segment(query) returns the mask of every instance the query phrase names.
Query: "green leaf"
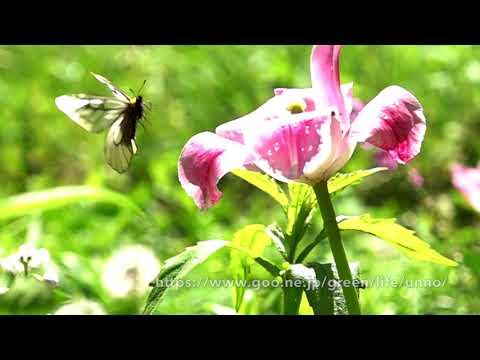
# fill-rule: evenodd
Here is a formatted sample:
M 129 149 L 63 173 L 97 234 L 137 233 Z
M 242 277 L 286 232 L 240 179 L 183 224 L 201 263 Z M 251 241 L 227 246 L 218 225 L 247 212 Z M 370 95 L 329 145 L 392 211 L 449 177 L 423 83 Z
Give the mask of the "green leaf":
M 69 186 L 55 188 L 43 191 L 26 193 L 10 197 L 0 202 L 0 220 L 4 220 L 43 211 L 59 208 L 68 205 L 85 201 L 95 202 L 108 203 L 137 212 L 142 212 L 129 198 L 119 193 L 100 188 L 87 186 Z
M 282 230 L 278 225 L 274 224 L 271 224 L 266 230 L 267 234 L 269 235 L 271 239 L 273 244 L 277 250 L 285 260 L 288 260 L 285 244 L 286 240 L 285 239 L 285 235 Z
M 289 196 L 290 200 L 289 201 L 289 206 L 292 208 L 297 208 L 304 203 L 312 207 L 316 205 L 316 200 L 315 193 L 312 186 L 300 183 L 288 183 Z
M 248 171 L 248 170 L 239 169 L 232 172 L 235 175 L 255 186 L 262 191 L 269 195 L 278 202 L 281 206 L 285 208 L 288 204 L 288 199 L 286 195 L 279 185 L 275 180 L 268 176 L 257 172 Z
M 312 217 L 318 206 L 315 192 L 312 186 L 300 183 L 288 183 L 289 197 L 289 202 L 286 208 L 287 218 L 286 240 L 290 247 L 289 252 L 290 257 L 289 260 L 293 263 L 293 258 L 296 248 L 310 225 Z M 338 174 L 328 181 L 328 189 L 331 194 L 338 192 L 350 186 L 358 183 L 363 179 L 378 172 L 388 170 L 385 168 L 377 168 L 369 170 L 361 170 L 347 174 Z
M 309 298 L 309 288 L 316 288 L 316 281 L 317 281 L 314 269 L 308 267 L 302 264 L 292 264 L 287 272 L 287 274 L 284 285 L 284 289 L 289 291 L 285 291 L 285 296 L 296 296 L 300 307 L 303 290 L 307 294 L 307 298 L 309 301 L 309 303 L 315 314 L 315 303 L 312 307 L 312 303 Z M 299 285 L 298 281 L 300 281 L 301 287 L 297 285 Z
M 203 241 L 192 247 L 188 247 L 185 251 L 174 257 L 167 260 L 161 270 L 157 277 L 150 285 L 154 287 L 149 294 L 145 308 L 143 313 L 149 315 L 153 314 L 160 303 L 169 287 L 177 281 L 182 279 L 196 267 L 206 261 L 211 256 L 218 251 L 228 245 L 228 242 L 220 240 L 211 240 L 209 241 Z
M 386 168 L 375 168 L 368 170 L 361 170 L 353 172 L 346 174 L 342 174 L 340 173 L 336 175 L 328 181 L 328 185 L 329 193 L 333 194 L 346 188 L 352 185 L 356 185 L 362 181 L 365 178 L 381 171 L 389 170 Z
M 305 292 L 303 292 L 298 315 L 307 315 L 312 316 L 310 315 L 315 315 L 313 310 L 308 301 L 308 299 Z
M 267 246 L 271 244 L 271 238 L 267 235 L 265 226 L 260 224 L 256 224 L 252 225 L 248 225 L 243 228 L 235 233 L 234 238 L 231 244 L 236 247 L 247 249 L 252 257 L 255 258 L 262 256 L 264 250 Z
M 332 283 L 335 278 L 331 266 L 320 264 L 313 264 L 310 265 L 314 278 L 314 282 L 310 282 L 309 286 L 306 287 L 305 292 L 309 303 L 312 308 L 315 315 L 332 315 L 335 313 L 334 300 L 334 289 L 332 289 Z
M 375 219 L 370 217 L 370 215 L 366 215 L 359 217 L 344 217 L 339 223 L 340 230 L 355 230 L 368 233 L 388 242 L 407 256 L 412 259 L 434 263 L 452 267 L 457 265 L 457 263 L 441 255 L 431 248 L 429 244 L 415 236 L 415 232 L 407 229 L 396 223 L 396 219 Z
M 289 246 L 289 261 L 293 262 L 297 245 L 302 239 L 311 223 L 312 217 L 316 207 L 316 198 L 312 187 L 308 185 L 296 183 L 288 184 L 290 200 L 287 210 L 287 218 L 286 241 Z
M 306 295 L 309 304 L 312 310 L 314 315 L 345 315 L 348 313 L 344 297 L 342 288 L 339 281 L 338 273 L 334 264 L 327 264 L 314 263 L 306 265 L 297 264 L 290 266 L 291 278 L 303 281 L 303 289 Z M 358 263 L 349 263 L 354 281 L 352 285 L 358 288 L 362 285 L 359 277 L 359 268 Z
M 304 287 L 306 282 L 305 279 L 308 275 L 308 269 L 304 266 L 300 264 L 292 264 L 286 272 L 284 278 L 283 288 L 284 304 L 283 313 L 286 315 L 297 315 L 300 311 Z
M 234 280 L 239 281 L 247 280 L 251 272 L 251 267 L 253 263 L 260 259 L 265 248 L 273 242 L 267 234 L 265 226 L 257 224 L 255 225 L 248 225 L 235 234 L 230 246 L 232 248 L 230 264 Z M 234 287 L 235 303 L 235 309 L 238 312 L 242 304 L 245 291 L 245 287 Z M 261 259 L 260 261 L 261 266 L 265 266 Z

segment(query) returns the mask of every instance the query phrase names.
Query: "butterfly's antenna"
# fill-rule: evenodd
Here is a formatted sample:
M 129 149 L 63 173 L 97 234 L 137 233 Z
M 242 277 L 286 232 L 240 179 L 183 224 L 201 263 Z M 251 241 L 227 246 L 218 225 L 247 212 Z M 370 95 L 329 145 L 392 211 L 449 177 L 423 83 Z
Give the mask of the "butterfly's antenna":
M 137 94 L 140 94 L 146 84 L 146 80 L 145 79 L 142 85 L 138 91 Z
M 136 95 L 134 91 L 130 88 L 129 89 L 129 90 L 132 94 L 135 98 L 136 96 Z

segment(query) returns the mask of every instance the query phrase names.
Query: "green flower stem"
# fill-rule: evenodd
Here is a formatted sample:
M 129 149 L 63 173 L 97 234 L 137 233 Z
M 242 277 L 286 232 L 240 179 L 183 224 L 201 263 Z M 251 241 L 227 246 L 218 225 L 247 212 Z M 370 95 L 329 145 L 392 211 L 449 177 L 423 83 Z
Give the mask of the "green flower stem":
M 316 184 L 314 188 L 323 219 L 325 229 L 328 235 L 331 249 L 337 269 L 342 288 L 349 314 L 352 315 L 360 315 L 361 313 L 358 299 L 358 295 L 353 284 L 353 280 L 344 248 L 343 247 L 334 209 L 331 200 L 326 181 Z

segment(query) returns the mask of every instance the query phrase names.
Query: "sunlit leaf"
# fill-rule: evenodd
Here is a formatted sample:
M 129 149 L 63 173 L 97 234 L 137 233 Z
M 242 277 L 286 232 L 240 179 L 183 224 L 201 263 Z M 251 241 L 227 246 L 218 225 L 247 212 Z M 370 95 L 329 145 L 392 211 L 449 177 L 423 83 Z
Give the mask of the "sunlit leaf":
M 314 212 L 318 207 L 318 205 L 313 187 L 305 184 L 297 183 L 290 183 L 288 186 L 290 200 L 287 208 L 287 233 L 289 237 L 288 241 L 291 247 L 290 252 L 294 251 L 297 245 L 303 237 L 310 224 Z M 338 192 L 352 185 L 357 184 L 363 179 L 378 172 L 388 170 L 385 168 L 377 168 L 369 170 L 361 170 L 346 174 L 338 174 L 328 181 L 328 189 L 331 194 Z
M 315 194 L 312 187 L 304 184 L 292 183 L 288 185 L 290 201 L 287 210 L 287 218 L 286 241 L 290 247 L 289 252 L 289 256 L 294 253 L 298 244 L 302 239 L 311 223 L 313 213 L 316 208 L 316 201 Z
M 236 233 L 230 245 L 232 247 L 230 264 L 233 277 L 235 281 L 244 281 L 248 279 L 251 272 L 251 267 L 258 257 L 260 259 L 266 247 L 272 243 L 271 239 L 268 235 L 264 225 L 248 225 Z M 238 312 L 242 304 L 246 288 L 237 286 L 234 288 L 235 302 L 235 309 Z
M 59 208 L 64 206 L 81 202 L 89 202 L 108 203 L 137 212 L 142 212 L 129 198 L 119 193 L 100 188 L 87 186 L 70 186 L 68 187 L 59 187 L 43 191 L 27 193 L 10 197 L 0 202 L 0 220 L 3 220 L 27 215 L 33 213 Z
M 316 203 L 315 193 L 312 186 L 300 183 L 288 183 L 289 197 L 290 198 L 289 205 L 292 206 L 297 206 L 302 203 L 306 202 L 312 205 Z
M 457 266 L 457 263 L 441 255 L 431 248 L 429 244 L 423 241 L 416 236 L 414 231 L 405 228 L 395 222 L 395 219 L 375 219 L 370 217 L 370 215 L 366 215 L 359 217 L 344 217 L 339 223 L 340 230 L 355 230 L 365 232 L 373 235 L 392 244 L 396 248 L 409 257 L 415 260 L 425 261 L 448 266 Z
M 346 174 L 342 174 L 340 173 L 336 175 L 328 181 L 328 189 L 330 194 L 333 194 L 346 188 L 350 186 L 355 185 L 361 182 L 365 178 L 369 176 L 373 175 L 379 172 L 389 170 L 386 168 L 376 168 L 368 170 L 360 170 Z
M 274 224 L 272 224 L 266 229 L 266 233 L 271 237 L 272 242 L 276 249 L 282 256 L 286 261 L 287 259 L 287 252 L 285 246 L 285 235 L 282 230 L 278 225 Z
M 302 297 L 300 305 L 298 314 L 301 315 L 314 315 L 314 312 L 308 301 L 308 299 L 305 293 L 305 291 L 302 295 Z
M 228 244 L 226 241 L 219 240 L 201 241 L 195 246 L 186 248 L 186 250 L 174 257 L 167 260 L 161 269 L 159 274 L 155 280 L 150 284 L 153 288 L 148 297 L 144 311 L 144 314 L 150 315 L 154 313 L 170 286 L 174 285 L 176 281 L 182 280 L 186 276 L 195 268 L 206 261 L 208 258 Z
M 270 177 L 266 175 L 259 173 L 241 169 L 233 171 L 233 174 L 239 177 L 248 182 L 269 195 L 279 203 L 282 207 L 286 207 L 289 201 L 286 195 L 276 181 Z

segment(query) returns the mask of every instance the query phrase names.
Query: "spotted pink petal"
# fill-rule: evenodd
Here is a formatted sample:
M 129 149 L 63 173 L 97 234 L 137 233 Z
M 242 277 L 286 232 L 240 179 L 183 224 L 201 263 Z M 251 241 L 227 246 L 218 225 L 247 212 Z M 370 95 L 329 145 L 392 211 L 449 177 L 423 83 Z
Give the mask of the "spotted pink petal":
M 267 122 L 276 121 L 288 118 L 291 114 L 288 110 L 288 106 L 293 103 L 302 102 L 305 104 L 304 112 L 310 112 L 315 110 L 314 93 L 312 89 L 275 89 L 275 96 L 269 100 L 255 111 L 238 119 L 223 124 L 216 129 L 216 134 L 223 137 L 239 143 L 244 144 L 244 140 L 246 132 L 256 132 L 258 127 Z
M 265 123 L 257 128 L 256 133 L 252 133 L 246 139 L 246 144 L 254 151 L 257 160 L 256 165 L 266 173 L 280 181 L 287 182 L 295 181 L 304 182 L 309 182 L 304 173 L 305 167 L 314 159 L 322 156 L 327 157 L 331 151 L 331 139 L 329 135 L 330 117 L 316 112 L 309 112 L 290 116 L 281 120 Z
M 412 160 L 420 151 L 426 130 L 426 120 L 424 116 L 422 107 L 418 100 L 410 93 L 401 87 L 395 86 L 391 86 L 382 91 L 379 95 L 366 105 L 352 124 L 351 135 L 357 142 L 367 142 L 375 146 L 388 152 L 391 157 L 399 164 L 405 164 Z
M 341 89 L 340 79 L 339 60 L 342 46 L 336 45 L 316 45 L 313 49 L 311 59 L 311 78 L 313 87 L 317 93 L 317 108 L 322 107 L 326 109 L 332 106 L 336 107 L 340 113 L 339 118 L 342 124 L 342 129 L 347 129 L 349 125 L 349 114 L 345 105 L 343 95 Z
M 328 179 L 342 169 L 352 156 L 357 144 L 358 143 L 349 137 L 349 132 L 345 133 L 344 132 L 341 127 L 341 123 L 337 115 L 334 116 L 332 111 L 332 121 L 331 121 L 329 137 L 331 138 L 331 151 L 328 159 L 321 159 L 321 162 L 325 165 L 319 166 L 314 159 L 306 168 L 305 171 L 308 177 L 313 180 L 314 183 Z M 313 172 L 310 170 L 315 169 Z
M 221 178 L 231 171 L 237 169 L 241 168 L 250 163 L 250 158 L 249 153 L 244 146 L 231 141 L 209 132 L 204 132 L 193 137 L 185 146 L 180 157 L 178 165 L 178 173 L 180 182 L 185 191 L 192 197 L 198 207 L 203 210 L 208 209 L 219 201 L 223 194 L 218 190 L 217 185 Z
M 480 212 L 480 168 L 470 168 L 457 164 L 451 167 L 452 182 L 455 187 L 461 192 L 467 202 L 475 209 Z

